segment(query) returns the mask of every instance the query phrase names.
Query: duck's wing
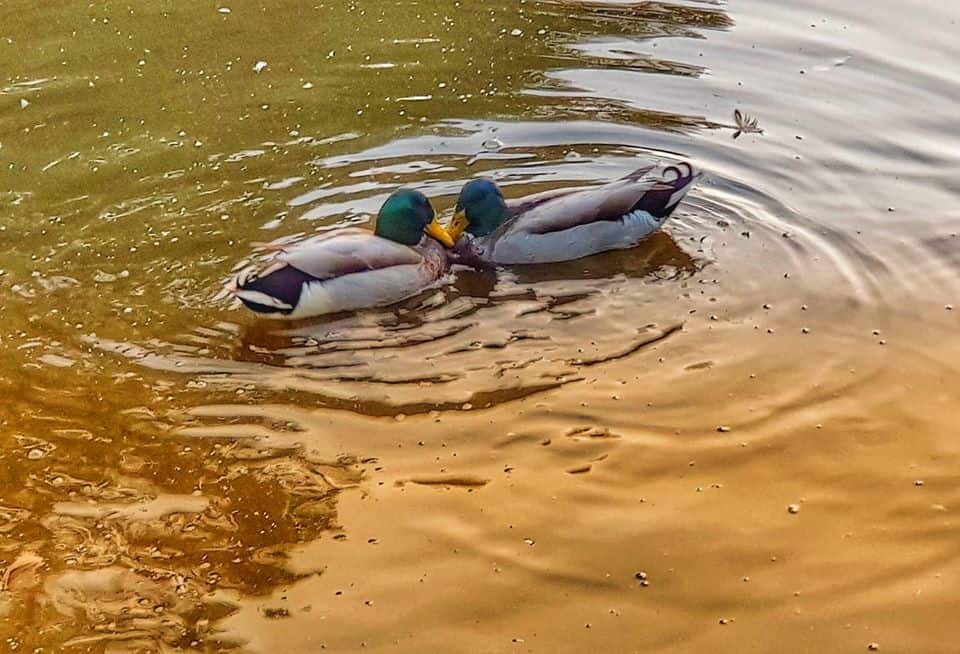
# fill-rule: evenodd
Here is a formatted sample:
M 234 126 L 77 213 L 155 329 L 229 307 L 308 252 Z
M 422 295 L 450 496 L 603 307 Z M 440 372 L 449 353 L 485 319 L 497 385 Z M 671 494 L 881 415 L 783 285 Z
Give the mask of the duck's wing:
M 381 270 L 397 266 L 423 264 L 424 258 L 417 250 L 381 237 L 362 229 L 345 229 L 315 238 L 281 251 L 272 265 L 258 273 L 242 272 L 233 285 L 233 293 L 250 308 L 258 312 L 288 314 L 296 307 L 303 288 L 311 284 L 362 272 Z
M 319 281 L 361 272 L 386 268 L 399 265 L 415 265 L 424 262 L 421 254 L 415 249 L 378 236 L 368 231 L 360 229 L 345 229 L 313 239 L 283 252 L 278 256 L 278 260 L 303 272 Z
M 505 226 L 504 233 L 549 234 L 596 222 L 617 221 L 636 211 L 644 211 L 658 219 L 666 218 L 684 196 L 698 174 L 688 163 L 675 166 L 649 167 L 640 169 L 617 181 L 597 187 L 576 190 L 547 197 L 528 203 L 524 210 L 514 213 L 514 219 Z M 517 209 L 525 205 L 517 204 Z
M 512 216 L 520 215 L 531 210 L 535 207 L 549 201 L 555 200 L 562 197 L 590 189 L 596 187 L 582 186 L 580 187 L 570 187 L 550 190 L 530 195 L 515 199 L 510 199 L 506 201 L 507 206 Z

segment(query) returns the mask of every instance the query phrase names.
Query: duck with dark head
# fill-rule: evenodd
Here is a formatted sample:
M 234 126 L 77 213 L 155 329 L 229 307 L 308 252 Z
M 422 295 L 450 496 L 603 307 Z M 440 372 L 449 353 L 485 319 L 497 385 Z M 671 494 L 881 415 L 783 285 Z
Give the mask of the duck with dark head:
M 388 198 L 379 212 L 373 232 L 356 228 L 339 230 L 281 251 L 273 264 L 258 274 L 242 274 L 235 280 L 232 291 L 250 310 L 273 317 L 295 319 L 325 314 L 388 305 L 415 295 L 436 283 L 448 269 L 448 258 L 445 248 L 455 244 L 437 219 L 430 201 L 420 192 L 401 188 Z
M 453 239 L 458 240 L 455 250 L 461 262 L 479 267 L 488 267 L 503 264 L 530 264 L 568 261 L 605 251 L 632 247 L 660 228 L 691 188 L 699 174 L 688 162 L 656 167 L 650 166 L 640 169 L 621 179 L 601 186 L 558 189 L 507 202 L 495 181 L 483 178 L 472 180 L 461 191 L 448 232 Z

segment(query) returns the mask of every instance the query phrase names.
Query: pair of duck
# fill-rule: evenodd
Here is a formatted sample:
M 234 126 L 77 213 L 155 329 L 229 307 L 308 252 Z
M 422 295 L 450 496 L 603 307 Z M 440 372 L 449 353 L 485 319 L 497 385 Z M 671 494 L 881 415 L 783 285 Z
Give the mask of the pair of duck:
M 689 163 L 661 166 L 648 166 L 604 186 L 559 189 L 507 202 L 495 181 L 479 178 L 464 185 L 456 205 L 454 217 L 447 227 L 441 225 L 428 198 L 416 190 L 400 189 L 391 195 L 380 210 L 373 232 L 354 228 L 339 230 L 281 251 L 275 263 L 258 274 L 243 274 L 235 280 L 232 291 L 250 310 L 273 317 L 293 319 L 387 305 L 415 295 L 436 283 L 454 262 L 485 269 L 500 265 L 546 263 L 571 260 L 610 250 L 631 248 L 661 227 L 700 175 Z

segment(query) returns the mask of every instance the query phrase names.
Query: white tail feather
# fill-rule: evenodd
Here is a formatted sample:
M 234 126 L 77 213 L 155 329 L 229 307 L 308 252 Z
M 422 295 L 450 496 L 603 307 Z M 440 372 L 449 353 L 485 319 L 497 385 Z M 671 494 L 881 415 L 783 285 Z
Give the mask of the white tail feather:
M 279 300 L 279 299 L 258 291 L 242 289 L 234 290 L 234 295 L 239 298 L 260 305 L 275 308 L 279 310 L 293 310 L 292 306 Z

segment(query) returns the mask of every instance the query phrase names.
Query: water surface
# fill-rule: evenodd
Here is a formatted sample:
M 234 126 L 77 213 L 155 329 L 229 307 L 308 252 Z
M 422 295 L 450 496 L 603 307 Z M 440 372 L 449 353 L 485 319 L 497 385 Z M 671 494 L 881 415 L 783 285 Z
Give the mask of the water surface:
M 830 2 L 491 2 L 31 4 L 17 0 L 0 8 L 0 431 L 0 635 L 9 651 L 207 651 L 681 652 L 856 651 L 954 652 L 960 581 L 956 428 L 960 249 L 957 8 L 946 2 L 875 2 L 867 9 Z M 293 323 L 258 321 L 221 293 L 232 272 L 268 257 L 256 245 L 368 222 L 388 194 L 401 185 L 422 189 L 446 216 L 466 179 L 493 175 L 511 197 L 566 185 L 604 182 L 648 161 L 694 161 L 706 175 L 662 231 L 637 248 L 563 264 L 481 273 L 458 269 L 446 285 L 387 309 Z M 756 118 L 762 131 L 735 135 L 734 110 Z

